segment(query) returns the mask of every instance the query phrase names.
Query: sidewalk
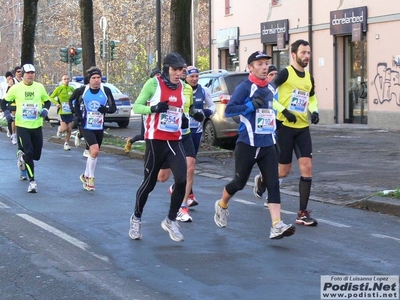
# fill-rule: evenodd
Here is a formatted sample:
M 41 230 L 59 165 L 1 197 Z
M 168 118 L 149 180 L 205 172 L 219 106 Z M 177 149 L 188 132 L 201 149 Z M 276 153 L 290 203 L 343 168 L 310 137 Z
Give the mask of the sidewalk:
M 313 142 L 313 179 L 311 195 L 311 200 L 339 205 L 346 205 L 400 216 L 400 199 L 376 196 L 377 193 L 384 190 L 395 189 L 400 186 L 400 131 L 392 131 L 370 128 L 366 125 L 346 124 L 336 124 L 334 125 L 312 125 L 311 130 Z M 234 172 L 234 159 L 231 151 L 219 151 L 215 152 L 198 152 L 195 175 L 217 178 L 229 181 Z M 287 194 L 298 196 L 299 173 L 296 158 L 294 161 L 291 174 L 283 180 L 281 191 L 283 195 Z M 125 153 L 123 149 L 104 145 L 101 151 L 122 155 L 127 155 L 133 158 L 142 159 L 144 154 L 132 151 L 129 155 Z M 255 166 L 247 184 L 253 187 L 253 178 L 259 172 Z M 63 143 L 61 139 L 50 137 L 49 142 Z M 1 128 L 4 133 L 5 128 Z

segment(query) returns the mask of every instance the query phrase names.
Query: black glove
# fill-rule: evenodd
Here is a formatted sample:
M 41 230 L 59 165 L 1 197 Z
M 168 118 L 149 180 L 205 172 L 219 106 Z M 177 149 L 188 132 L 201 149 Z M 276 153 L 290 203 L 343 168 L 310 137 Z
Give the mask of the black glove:
M 319 116 L 318 112 L 313 112 L 311 115 L 311 123 L 314 124 L 318 124 L 319 122 Z
M 297 119 L 295 115 L 287 110 L 288 109 L 284 109 L 282 112 L 282 114 L 286 117 L 289 122 L 291 122 L 296 123 Z
M 103 114 L 109 113 L 108 112 L 108 108 L 106 106 L 102 105 L 100 105 L 99 109 L 98 107 L 98 112 L 99 112 Z
M 197 111 L 193 114 L 192 118 L 193 117 L 196 121 L 201 122 L 204 120 L 204 115 L 202 111 Z
M 263 100 L 259 98 L 253 98 L 255 99 L 251 99 L 253 100 L 251 101 L 253 105 L 255 110 L 259 108 L 260 107 L 265 104 L 264 100 Z
M 3 113 L 6 118 L 8 122 L 10 122 L 14 121 L 14 117 L 10 112 L 9 110 L 4 110 L 4 111 Z
M 185 114 L 184 113 L 182 117 L 182 121 L 181 128 L 183 129 L 187 129 L 189 126 L 189 121 Z
M 212 114 L 212 111 L 209 109 L 203 109 L 203 114 L 204 112 L 205 117 L 209 118 Z
M 168 110 L 169 104 L 168 106 L 168 101 L 163 101 L 153 106 L 151 106 L 151 112 L 153 113 L 157 113 L 166 112 Z

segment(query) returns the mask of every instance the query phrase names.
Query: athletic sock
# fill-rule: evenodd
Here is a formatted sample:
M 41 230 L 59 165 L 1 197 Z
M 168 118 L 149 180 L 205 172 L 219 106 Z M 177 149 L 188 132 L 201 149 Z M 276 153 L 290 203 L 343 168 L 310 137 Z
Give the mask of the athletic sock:
M 303 211 L 307 209 L 307 207 L 309 199 L 311 187 L 312 179 L 311 177 L 302 177 L 301 175 L 299 185 L 300 205 L 300 210 Z

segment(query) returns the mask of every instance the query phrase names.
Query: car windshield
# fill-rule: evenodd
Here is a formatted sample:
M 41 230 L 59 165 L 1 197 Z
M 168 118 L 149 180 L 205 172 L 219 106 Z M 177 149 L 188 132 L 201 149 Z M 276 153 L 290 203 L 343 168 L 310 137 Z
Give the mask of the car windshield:
M 228 76 L 225 77 L 225 81 L 228 91 L 228 92 L 231 96 L 234 90 L 240 83 L 248 78 L 248 74 L 236 74 Z
M 108 83 L 104 84 L 106 86 L 109 88 L 110 88 L 111 92 L 114 93 L 121 94 L 121 91 L 113 85 Z

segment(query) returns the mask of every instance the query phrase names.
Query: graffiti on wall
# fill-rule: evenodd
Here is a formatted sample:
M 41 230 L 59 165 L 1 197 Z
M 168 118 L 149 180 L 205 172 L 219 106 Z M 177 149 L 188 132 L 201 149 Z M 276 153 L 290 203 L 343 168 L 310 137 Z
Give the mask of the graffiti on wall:
M 373 85 L 376 90 L 376 98 L 372 99 L 374 104 L 382 104 L 385 102 L 389 102 L 393 101 L 395 103 L 400 106 L 400 72 L 389 67 L 387 63 L 381 62 L 377 64 L 377 73 L 373 81 Z M 397 67 L 397 64 L 393 63 L 394 66 Z

